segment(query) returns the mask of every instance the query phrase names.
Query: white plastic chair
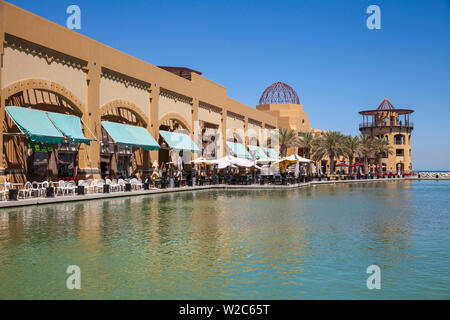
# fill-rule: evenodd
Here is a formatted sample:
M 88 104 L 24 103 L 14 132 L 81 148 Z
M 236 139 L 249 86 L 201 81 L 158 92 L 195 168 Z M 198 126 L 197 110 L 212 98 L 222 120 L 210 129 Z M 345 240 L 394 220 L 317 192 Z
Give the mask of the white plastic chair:
M 137 190 L 138 186 L 137 185 L 137 179 L 133 178 L 134 179 L 131 179 L 129 183 L 131 184 L 131 190 Z
M 58 183 L 58 187 L 56 189 L 55 195 L 57 196 L 59 194 L 63 196 L 66 194 L 66 189 L 65 182 L 62 180 L 61 179 Z
M 142 179 L 138 178 L 140 179 L 137 179 L 137 185 L 140 190 L 142 190 L 144 186 L 143 181 L 142 183 Z
M 90 182 L 89 189 L 94 193 L 96 193 L 98 190 L 97 180 L 93 180 Z
M 84 179 L 83 184 L 85 188 L 85 192 L 88 193 L 96 192 L 95 191 L 95 186 L 94 186 L 92 181 L 86 180 L 85 181 Z
M 120 186 L 115 179 L 111 180 L 110 179 L 106 179 L 106 184 L 110 185 L 110 190 L 111 192 L 120 191 Z
M 46 195 L 47 188 L 49 187 L 49 183 L 48 181 L 44 181 L 41 186 L 40 189 L 40 196 L 45 197 Z
M 125 189 L 125 181 L 123 179 L 119 179 L 118 182 L 119 187 L 119 191 L 124 191 Z
M 27 181 L 24 186 L 24 188 L 19 190 L 18 193 L 19 199 L 21 195 L 22 194 L 23 199 L 26 199 L 27 197 L 31 197 L 31 182 Z
M 34 193 L 36 193 L 36 196 L 39 197 L 40 197 L 41 193 L 41 188 L 39 187 L 39 183 L 35 181 L 34 180 L 31 184 L 30 190 L 30 194 L 32 194 L 29 196 L 33 196 Z
M 3 190 L 0 191 L 0 197 L 3 199 L 1 200 L 7 201 L 7 195 L 9 194 L 9 190 L 11 185 L 9 182 L 5 182 L 4 185 Z
M 103 179 L 99 179 L 99 181 L 98 179 L 96 183 L 97 187 L 97 192 L 102 192 L 103 190 L 103 186 L 105 185 L 105 181 Z
M 71 193 L 72 193 L 74 196 L 77 189 L 77 185 L 76 187 L 75 182 L 71 181 L 68 182 L 65 182 L 65 190 L 68 196 L 70 192 Z

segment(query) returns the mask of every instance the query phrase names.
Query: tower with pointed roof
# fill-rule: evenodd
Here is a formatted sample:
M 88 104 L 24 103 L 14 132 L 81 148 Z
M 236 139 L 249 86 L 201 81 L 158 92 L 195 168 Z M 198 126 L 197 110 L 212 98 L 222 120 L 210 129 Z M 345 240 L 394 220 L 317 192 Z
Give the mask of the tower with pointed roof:
M 363 121 L 359 126 L 361 133 L 369 136 L 382 138 L 386 140 L 392 148 L 393 154 L 384 154 L 382 159 L 383 171 L 387 172 L 400 173 L 409 172 L 412 170 L 411 151 L 411 136 L 414 126 L 410 119 L 410 115 L 415 111 L 410 109 L 396 109 L 386 97 L 377 108 L 378 109 L 361 111 L 359 113 L 363 116 Z

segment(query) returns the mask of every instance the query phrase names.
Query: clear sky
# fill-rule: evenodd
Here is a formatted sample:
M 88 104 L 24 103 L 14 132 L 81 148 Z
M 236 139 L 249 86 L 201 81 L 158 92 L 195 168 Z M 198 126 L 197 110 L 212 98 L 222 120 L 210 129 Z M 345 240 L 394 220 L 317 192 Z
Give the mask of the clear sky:
M 64 26 L 67 18 L 66 9 L 71 3 L 81 7 L 82 28 L 78 32 L 155 65 L 183 66 L 202 71 L 204 76 L 226 87 L 228 96 L 254 107 L 264 89 L 273 82 L 282 81 L 296 89 L 313 128 L 341 131 L 346 134 L 359 134 L 358 124 L 362 121 L 358 111 L 377 107 L 386 96 L 396 108 L 411 108 L 415 110 L 411 118 L 415 125 L 412 139 L 413 169 L 450 170 L 450 0 L 406 1 L 398 0 L 380 1 L 351 0 L 339 1 L 303 0 L 281 1 L 211 0 L 207 1 L 179 0 L 102 1 L 86 0 L 9 0 L 14 4 Z M 366 8 L 373 3 L 381 8 L 381 30 L 369 30 L 366 26 Z

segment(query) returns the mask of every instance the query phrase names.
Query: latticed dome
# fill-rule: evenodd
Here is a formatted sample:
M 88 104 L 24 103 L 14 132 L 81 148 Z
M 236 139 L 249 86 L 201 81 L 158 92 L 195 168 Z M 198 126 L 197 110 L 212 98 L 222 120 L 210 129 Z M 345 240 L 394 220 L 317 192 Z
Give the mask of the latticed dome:
M 260 105 L 265 104 L 300 104 L 299 98 L 297 94 L 293 88 L 286 84 L 282 82 L 276 82 L 269 86 L 263 93 L 260 98 L 259 103 Z

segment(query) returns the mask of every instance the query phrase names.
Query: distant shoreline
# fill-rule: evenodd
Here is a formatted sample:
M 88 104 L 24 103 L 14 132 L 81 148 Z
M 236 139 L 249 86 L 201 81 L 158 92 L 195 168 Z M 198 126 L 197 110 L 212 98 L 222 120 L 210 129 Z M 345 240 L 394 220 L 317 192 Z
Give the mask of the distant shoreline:
M 419 170 L 417 171 L 414 172 L 425 173 L 450 173 L 450 170 Z

